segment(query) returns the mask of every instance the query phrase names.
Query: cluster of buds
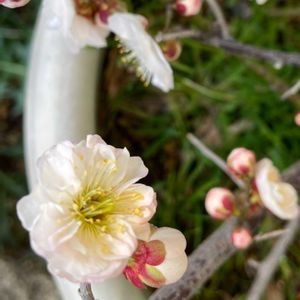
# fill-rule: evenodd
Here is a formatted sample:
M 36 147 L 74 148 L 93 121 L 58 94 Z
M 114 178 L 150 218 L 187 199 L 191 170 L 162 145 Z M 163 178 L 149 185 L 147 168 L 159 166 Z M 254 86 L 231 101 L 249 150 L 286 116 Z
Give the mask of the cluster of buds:
M 296 190 L 288 183 L 282 182 L 279 172 L 274 166 L 271 160 L 265 158 L 257 162 L 254 152 L 245 148 L 235 148 L 229 155 L 227 159 L 227 167 L 230 173 L 243 183 L 244 188 L 240 191 L 234 193 L 227 189 L 222 187 L 212 188 L 207 194 L 205 201 L 205 207 L 210 216 L 219 220 L 224 220 L 233 215 L 239 216 L 240 223 L 244 223 L 264 207 L 273 214 L 279 218 L 284 219 L 292 219 L 298 216 L 299 210 L 297 203 L 298 197 Z M 232 232 L 231 239 L 234 246 L 239 249 L 245 249 L 251 244 L 252 238 L 250 230 L 245 225 L 240 225 Z

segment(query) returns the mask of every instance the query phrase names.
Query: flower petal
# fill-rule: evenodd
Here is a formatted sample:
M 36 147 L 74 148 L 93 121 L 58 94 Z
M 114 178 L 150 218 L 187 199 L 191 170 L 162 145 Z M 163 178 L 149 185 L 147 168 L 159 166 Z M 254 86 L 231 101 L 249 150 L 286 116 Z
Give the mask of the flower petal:
M 152 84 L 157 87 L 166 92 L 173 88 L 174 85 L 173 80 L 173 73 L 171 68 L 164 56 L 159 46 L 145 30 L 143 22 L 144 18 L 141 16 L 128 13 L 113 13 L 108 19 L 108 26 L 112 32 L 114 32 L 121 40 L 121 41 L 132 54 L 135 58 L 146 77 L 150 77 Z

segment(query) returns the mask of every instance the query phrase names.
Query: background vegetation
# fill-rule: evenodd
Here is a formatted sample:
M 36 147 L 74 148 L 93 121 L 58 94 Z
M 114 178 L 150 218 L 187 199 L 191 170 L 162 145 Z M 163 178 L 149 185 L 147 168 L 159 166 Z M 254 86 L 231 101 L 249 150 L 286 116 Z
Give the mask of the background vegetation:
M 120 61 L 116 48 L 111 47 L 104 52 L 104 66 L 99 87 L 99 99 L 98 124 L 99 132 L 106 141 L 116 146 L 127 147 L 131 153 L 142 156 L 150 172 L 145 182 L 153 185 L 158 194 L 159 206 L 154 224 L 176 227 L 184 232 L 188 240 L 188 252 L 192 250 L 220 224 L 207 217 L 203 203 L 206 192 L 213 186 L 234 186 L 210 161 L 202 157 L 186 140 L 186 132 L 193 132 L 224 159 L 233 147 L 244 146 L 254 150 L 258 158 L 270 157 L 280 169 L 284 169 L 300 158 L 300 129 L 294 124 L 294 115 L 300 108 L 299 95 L 288 101 L 281 101 L 281 94 L 300 78 L 299 68 L 289 66 L 278 67 L 259 61 L 234 57 L 219 50 L 190 39 L 182 40 L 183 52 L 179 60 L 171 64 L 175 74 L 175 89 L 168 94 L 163 94 L 152 87 L 145 88 Z M 27 6 L 18 10 L 0 9 L 0 213 L 0 255 L 22 261 L 33 256 L 28 244 L 27 236 L 15 216 L 15 203 L 27 190 L 23 158 L 22 131 L 23 86 L 26 78 L 26 66 L 33 27 L 39 2 L 34 0 Z M 263 47 L 297 52 L 300 48 L 300 8 L 298 0 L 270 0 L 263 6 L 257 5 L 255 1 L 241 0 L 219 1 L 223 8 L 233 37 L 239 41 Z M 242 299 L 250 284 L 254 274 L 247 264 L 249 258 L 262 259 L 273 242 L 268 242 L 254 247 L 244 253 L 239 253 L 217 272 L 197 299 Z M 267 294 L 268 299 L 300 299 L 300 243 L 298 238 L 282 261 Z M 149 18 L 151 32 L 155 33 L 164 26 L 165 14 L 164 1 L 136 1 L 128 3 L 131 8 Z M 179 25 L 199 29 L 205 32 L 218 32 L 213 16 L 205 3 L 199 16 L 191 18 L 174 16 L 171 27 Z M 270 216 L 263 224 L 264 230 L 280 227 L 280 223 Z

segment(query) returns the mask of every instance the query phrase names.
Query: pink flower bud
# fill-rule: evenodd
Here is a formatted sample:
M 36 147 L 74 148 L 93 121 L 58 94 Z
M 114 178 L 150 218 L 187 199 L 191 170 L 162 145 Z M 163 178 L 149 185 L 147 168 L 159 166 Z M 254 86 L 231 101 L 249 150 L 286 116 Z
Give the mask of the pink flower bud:
M 242 227 L 238 227 L 232 232 L 231 237 L 232 244 L 238 249 L 244 249 L 248 248 L 250 244 L 251 244 L 253 239 L 251 234 L 249 230 L 246 228 Z
M 16 8 L 22 6 L 23 6 L 29 2 L 31 0 L 0 0 L 0 4 L 7 7 L 12 8 Z
M 202 2 L 202 0 L 177 0 L 176 3 L 176 9 L 178 13 L 184 16 L 192 16 L 198 14 L 201 8 Z
M 178 59 L 182 51 L 182 47 L 180 42 L 176 40 L 168 40 L 170 41 L 166 41 L 162 46 L 162 50 L 165 56 L 168 61 L 174 61 Z
M 254 167 L 256 162 L 256 158 L 254 152 L 245 148 L 235 148 L 229 155 L 227 159 L 227 164 L 230 171 L 234 174 L 238 176 L 245 175 L 252 176 L 254 171 Z
M 300 126 L 300 111 L 298 112 L 297 112 L 294 119 L 297 126 Z
M 207 211 L 213 218 L 223 220 L 227 218 L 232 215 L 235 206 L 234 201 L 234 196 L 230 190 L 223 188 L 213 188 L 207 193 L 205 201 L 205 207 Z

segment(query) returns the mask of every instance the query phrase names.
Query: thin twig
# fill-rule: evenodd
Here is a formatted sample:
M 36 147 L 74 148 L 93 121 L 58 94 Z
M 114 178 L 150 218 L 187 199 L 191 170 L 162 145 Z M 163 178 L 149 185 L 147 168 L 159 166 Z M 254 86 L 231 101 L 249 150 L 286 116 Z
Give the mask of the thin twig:
M 264 261 L 260 263 L 257 271 L 257 275 L 246 298 L 248 300 L 260 300 L 264 292 L 276 269 L 280 259 L 284 254 L 287 250 L 288 247 L 292 242 L 299 226 L 299 217 L 298 217 L 288 223 L 286 227 L 286 233 L 282 235 Z
M 165 11 L 165 20 L 164 31 L 167 31 L 170 26 L 173 16 L 173 11 L 174 13 L 173 6 L 173 2 L 171 1 L 167 1 Z
M 87 283 L 81 283 L 80 285 L 79 292 L 78 290 L 80 297 L 81 295 L 82 300 L 95 300 L 91 287 L 91 284 Z
M 231 179 L 238 187 L 242 189 L 245 188 L 243 181 L 238 178 L 231 173 L 228 169 L 227 164 L 216 154 L 212 151 L 194 135 L 192 133 L 188 133 L 187 135 L 187 139 L 206 157 L 216 164 L 227 176 L 231 178 Z
M 254 235 L 253 241 L 256 242 L 260 242 L 265 241 L 267 240 L 276 238 L 281 236 L 288 231 L 285 229 L 278 229 L 280 230 L 275 230 L 270 232 L 258 234 L 255 237 Z
M 157 42 L 175 39 L 192 38 L 198 40 L 203 43 L 217 48 L 220 48 L 233 55 L 250 57 L 267 61 L 271 62 L 273 64 L 289 65 L 293 65 L 300 66 L 300 54 L 298 53 L 287 52 L 269 49 L 256 47 L 251 45 L 245 44 L 232 40 L 228 40 L 218 37 L 207 36 L 207 35 L 200 31 L 194 30 L 182 30 L 168 33 L 159 33 L 156 37 Z
M 237 218 L 231 218 L 226 221 L 210 236 L 197 248 L 194 251 L 190 256 L 187 270 L 183 277 L 177 282 L 173 284 L 165 286 L 155 291 L 151 296 L 149 300 L 188 300 L 202 289 L 204 285 L 221 265 L 233 255 L 236 251 L 233 246 L 230 237 L 232 231 L 237 221 Z M 300 161 L 291 166 L 283 175 L 283 180 L 292 184 L 300 193 Z M 252 226 L 258 226 L 259 222 L 254 221 Z
M 292 87 L 285 92 L 283 94 L 281 97 L 282 100 L 286 100 L 291 97 L 295 95 L 299 92 L 300 88 L 300 80 L 298 80 Z
M 209 6 L 217 21 L 219 25 L 221 30 L 222 36 L 225 39 L 231 39 L 231 37 L 229 31 L 228 26 L 225 19 L 224 15 L 217 1 L 215 0 L 206 0 Z

